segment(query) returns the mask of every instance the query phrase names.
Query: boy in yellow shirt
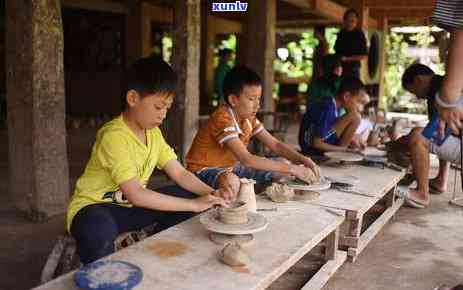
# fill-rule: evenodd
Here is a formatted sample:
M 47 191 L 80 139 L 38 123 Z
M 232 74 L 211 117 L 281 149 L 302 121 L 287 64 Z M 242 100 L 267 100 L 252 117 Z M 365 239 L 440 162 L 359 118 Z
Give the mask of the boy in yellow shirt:
M 83 174 L 77 181 L 76 188 L 67 212 L 67 229 L 77 241 L 77 251 L 83 263 L 88 263 L 114 252 L 114 239 L 122 232 L 138 230 L 156 222 L 162 230 L 185 220 L 197 213 L 205 210 L 216 204 L 226 205 L 219 192 L 202 182 L 179 163 L 173 150 L 165 141 L 158 127 L 162 122 L 173 101 L 176 82 L 176 75 L 169 65 L 159 58 L 152 57 L 138 60 L 127 70 L 126 108 L 120 116 L 107 123 L 98 131 L 91 155 Z M 159 189 L 155 191 L 145 188 L 155 167 L 164 170 L 167 175 L 179 185 Z
M 224 78 L 223 89 L 225 104 L 219 107 L 211 116 L 205 125 L 201 127 L 195 137 L 186 159 L 188 169 L 196 173 L 199 178 L 214 188 L 219 188 L 226 192 L 236 194 L 239 189 L 239 177 L 244 177 L 254 179 L 258 182 L 270 182 L 283 175 L 292 175 L 310 183 L 317 180 L 320 174 L 319 168 L 310 158 L 298 153 L 288 145 L 278 140 L 267 131 L 256 117 L 256 113 L 259 109 L 262 92 L 261 79 L 255 72 L 245 67 L 235 67 Z M 278 155 L 301 165 L 289 164 L 254 155 L 246 149 L 252 137 L 256 138 Z

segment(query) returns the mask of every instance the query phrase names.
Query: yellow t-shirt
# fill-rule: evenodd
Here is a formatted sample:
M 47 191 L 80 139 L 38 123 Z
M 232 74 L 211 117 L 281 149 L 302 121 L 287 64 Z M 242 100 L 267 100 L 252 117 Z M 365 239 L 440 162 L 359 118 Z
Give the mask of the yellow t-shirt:
M 136 177 L 143 186 L 145 187 L 155 167 L 162 169 L 168 161 L 176 159 L 177 157 L 173 150 L 165 141 L 159 128 L 146 130 L 147 145 L 140 141 L 124 122 L 122 115 L 105 124 L 98 132 L 91 154 L 83 175 L 77 181 L 76 188 L 68 209 L 67 216 L 67 228 L 69 232 L 72 221 L 77 212 L 86 206 L 94 204 L 107 203 L 112 203 L 128 207 L 132 206 L 123 196 L 119 188 L 120 184 L 134 177 Z

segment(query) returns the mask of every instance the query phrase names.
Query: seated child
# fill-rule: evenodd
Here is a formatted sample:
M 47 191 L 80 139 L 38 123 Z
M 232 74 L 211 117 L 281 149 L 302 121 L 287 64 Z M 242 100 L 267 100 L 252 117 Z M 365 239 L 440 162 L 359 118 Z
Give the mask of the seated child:
M 413 173 L 417 183 L 417 188 L 408 190 L 408 205 L 416 207 L 423 207 L 429 205 L 429 193 L 439 194 L 446 191 L 450 167 L 450 162 L 460 162 L 460 155 L 461 149 L 459 137 L 451 135 L 447 138 L 443 144 L 439 145 L 422 136 L 423 128 L 415 127 L 409 135 L 401 138 L 397 141 L 408 145 L 413 169 Z M 428 67 L 422 64 L 412 64 L 404 73 L 402 80 L 402 85 L 404 89 L 410 92 L 420 99 L 426 99 L 428 108 L 428 116 L 430 121 L 437 115 L 437 111 L 434 102 L 436 94 L 440 89 L 444 76 L 437 75 Z M 439 169 L 437 177 L 429 180 L 429 153 L 433 153 L 437 155 L 439 159 Z
M 316 154 L 320 155 L 324 152 L 331 151 L 357 151 L 362 149 L 359 144 L 355 140 L 355 133 L 361 122 L 360 106 L 365 105 L 369 102 L 369 98 L 366 93 L 364 85 L 359 79 L 352 77 L 346 77 L 342 81 L 337 94 L 335 98 L 326 98 L 321 102 L 309 108 L 302 118 L 299 133 L 299 144 L 303 154 Z M 345 115 L 340 116 L 340 111 L 343 108 L 347 111 Z
M 214 195 L 222 194 L 200 181 L 197 177 L 182 167 L 172 149 L 165 141 L 159 128 L 173 102 L 177 76 L 169 65 L 161 59 L 153 57 L 138 60 L 127 71 L 127 90 L 125 94 L 126 107 L 122 114 L 106 124 L 98 131 L 91 155 L 83 174 L 77 181 L 76 188 L 67 212 L 67 229 L 76 240 L 78 254 L 83 263 L 89 263 L 114 252 L 114 241 L 120 233 L 138 230 L 157 222 L 159 231 L 190 218 L 195 213 L 203 211 L 216 204 L 226 205 L 223 199 Z M 163 170 L 179 185 L 162 188 L 155 191 L 145 188 L 155 167 Z
M 219 188 L 237 193 L 239 189 L 239 178 L 242 177 L 254 179 L 258 182 L 270 182 L 283 175 L 291 175 L 308 182 L 315 182 L 320 175 L 319 168 L 311 159 L 298 153 L 288 145 L 278 140 L 268 132 L 256 117 L 260 104 L 262 92 L 262 83 L 260 77 L 253 71 L 245 67 L 235 67 L 225 77 L 223 87 L 225 105 L 221 105 L 210 117 L 208 121 L 198 130 L 186 159 L 188 169 L 196 173 L 199 178 L 214 188 Z M 254 155 L 248 151 L 247 147 L 252 137 L 257 138 L 273 152 L 295 163 L 299 163 L 304 166 L 285 163 Z

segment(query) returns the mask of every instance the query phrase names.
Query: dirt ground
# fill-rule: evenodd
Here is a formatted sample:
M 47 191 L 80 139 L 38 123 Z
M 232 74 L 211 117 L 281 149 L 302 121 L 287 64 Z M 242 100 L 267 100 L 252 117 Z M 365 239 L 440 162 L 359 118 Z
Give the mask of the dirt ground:
M 396 216 L 370 244 L 362 253 L 354 264 L 346 263 L 325 286 L 324 290 L 388 290 L 392 289 L 415 290 L 430 290 L 441 284 L 453 285 L 463 280 L 463 209 L 448 204 L 451 192 L 440 196 L 433 196 L 431 206 L 423 210 L 401 208 Z M 4 141 L 0 146 L 0 193 L 0 202 L 2 206 L 0 210 L 0 231 L 2 238 L 0 245 L 0 289 L 9 290 L 29 289 L 38 284 L 42 267 L 59 234 L 64 233 L 64 216 L 57 216 L 42 224 L 31 223 L 15 210 L 8 195 L 7 180 L 7 139 L 6 132 L 0 130 L 0 136 Z M 70 132 L 68 140 L 68 149 L 70 162 L 71 182 L 81 173 L 89 154 L 95 131 L 91 129 L 83 129 L 78 132 Z M 299 289 L 307 277 L 307 273 L 315 270 L 313 260 L 304 258 L 271 288 L 284 290 Z M 448 187 L 453 193 L 453 172 Z M 456 187 L 461 194 L 461 189 L 459 179 Z

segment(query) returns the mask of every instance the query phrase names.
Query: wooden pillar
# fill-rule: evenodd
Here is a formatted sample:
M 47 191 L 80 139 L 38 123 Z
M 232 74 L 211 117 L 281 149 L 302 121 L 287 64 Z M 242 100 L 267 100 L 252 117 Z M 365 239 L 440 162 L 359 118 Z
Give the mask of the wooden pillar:
M 66 142 L 64 74 L 63 67 L 63 37 L 60 0 L 42 0 L 28 1 L 6 0 L 6 28 L 7 95 L 9 158 L 9 191 L 12 195 L 16 206 L 35 221 L 42 221 L 53 215 L 65 212 L 70 192 Z
M 382 31 L 382 37 L 381 42 L 383 45 L 383 49 L 380 50 L 380 58 L 379 68 L 380 70 L 379 75 L 379 79 L 378 98 L 379 96 L 378 107 L 381 108 L 386 108 L 386 101 L 384 97 L 385 89 L 385 76 L 387 61 L 387 49 L 386 44 L 389 33 L 389 27 L 387 15 L 384 13 L 382 17 L 378 21 L 379 27 Z
M 200 43 L 201 9 L 200 0 L 175 0 L 173 66 L 179 77 L 179 82 L 176 97 L 168 119 L 168 136 L 177 153 L 182 160 L 190 146 L 197 130 L 199 115 L 199 87 Z
M 135 61 L 143 55 L 143 34 L 142 36 L 143 28 L 142 5 L 142 0 L 133 0 L 131 1 L 127 1 L 128 9 L 128 13 L 126 17 L 126 23 L 125 40 L 126 50 L 125 48 L 126 56 L 126 66 L 129 66 Z
M 254 70 L 259 74 L 263 81 L 263 96 L 262 110 L 267 111 L 274 111 L 272 98 L 274 79 L 273 63 L 275 55 L 276 13 L 276 0 L 254 0 L 248 2 L 247 22 L 244 39 L 246 47 L 242 52 L 244 56 L 244 61 L 242 64 L 247 66 Z

